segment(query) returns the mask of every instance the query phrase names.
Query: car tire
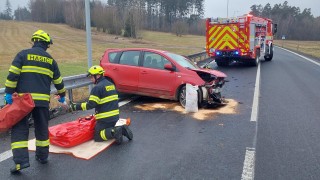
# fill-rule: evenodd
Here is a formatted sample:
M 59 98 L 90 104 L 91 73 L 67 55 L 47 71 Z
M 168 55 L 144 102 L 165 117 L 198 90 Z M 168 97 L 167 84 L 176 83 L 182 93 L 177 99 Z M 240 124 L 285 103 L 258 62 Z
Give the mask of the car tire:
M 179 94 L 179 102 L 182 107 L 185 108 L 186 102 L 186 87 L 185 85 L 180 89 Z M 203 107 L 203 103 L 202 99 L 203 99 L 202 91 L 200 89 L 197 91 L 198 97 L 198 106 L 199 108 Z
M 184 84 L 183 88 L 182 86 L 179 92 L 179 97 L 178 95 L 179 98 L 178 99 L 180 103 L 180 105 L 184 108 L 185 108 L 186 102 L 186 87 Z

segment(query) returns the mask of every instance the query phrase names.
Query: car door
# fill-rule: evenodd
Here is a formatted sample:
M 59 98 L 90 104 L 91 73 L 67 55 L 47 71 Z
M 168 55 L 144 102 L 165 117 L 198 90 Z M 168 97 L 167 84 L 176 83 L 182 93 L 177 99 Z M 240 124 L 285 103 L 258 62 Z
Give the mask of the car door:
M 135 50 L 130 50 L 126 51 L 123 51 L 119 58 L 119 60 L 118 64 L 113 64 L 113 68 L 111 69 L 113 76 L 113 80 L 115 81 L 118 91 L 122 92 L 131 93 L 137 93 L 138 89 L 139 74 L 140 70 L 139 64 L 140 54 L 141 51 Z
M 171 63 L 168 59 L 161 55 L 153 52 L 148 52 L 147 50 L 144 54 L 141 69 L 140 67 L 139 82 L 138 87 L 139 91 L 145 95 L 156 97 L 173 99 L 171 98 L 174 96 L 176 83 L 176 73 L 173 71 L 171 71 L 164 69 L 164 64 L 169 63 Z

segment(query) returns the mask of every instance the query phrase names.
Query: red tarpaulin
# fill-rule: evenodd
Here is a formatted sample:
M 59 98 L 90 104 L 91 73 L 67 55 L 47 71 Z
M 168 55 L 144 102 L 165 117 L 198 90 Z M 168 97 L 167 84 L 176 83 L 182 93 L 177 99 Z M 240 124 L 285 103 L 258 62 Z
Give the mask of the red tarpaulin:
M 50 143 L 57 146 L 69 148 L 83 143 L 92 139 L 93 139 L 94 134 L 94 130 L 96 122 L 95 117 L 93 115 L 83 118 L 81 117 L 77 120 L 61 124 L 56 125 L 49 128 L 49 135 Z
M 27 93 L 20 95 L 16 94 L 18 93 L 14 93 L 12 97 L 13 101 L 13 102 L 10 106 L 10 104 L 5 105 L 1 110 L 0 108 L 0 132 L 4 132 L 7 131 L 13 126 L 21 120 L 32 111 L 35 106 L 34 102 L 32 98 L 31 94 Z

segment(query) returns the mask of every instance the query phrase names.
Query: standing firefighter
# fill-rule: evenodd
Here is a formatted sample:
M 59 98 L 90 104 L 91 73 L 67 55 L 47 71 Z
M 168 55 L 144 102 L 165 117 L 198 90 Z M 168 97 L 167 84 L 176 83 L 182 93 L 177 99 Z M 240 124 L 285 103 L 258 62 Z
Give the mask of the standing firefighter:
M 88 102 L 86 102 L 79 104 L 75 104 L 71 103 L 70 106 L 73 111 L 78 110 L 87 110 L 95 108 L 95 115 L 97 122 L 95 127 L 94 140 L 98 142 L 105 141 L 114 138 L 117 144 L 121 144 L 123 139 L 122 136 L 126 136 L 130 140 L 132 140 L 133 136 L 132 132 L 127 125 L 119 126 L 115 127 L 116 122 L 119 120 L 119 116 L 118 95 L 114 84 L 107 80 L 103 76 L 104 72 L 103 67 L 95 65 L 91 67 L 88 71 L 88 76 L 90 76 L 91 80 L 95 85 L 92 90 L 90 94 Z
M 20 94 L 27 93 L 31 93 L 33 99 L 35 104 L 35 107 L 32 112 L 13 127 L 11 131 L 11 145 L 15 166 L 10 169 L 11 173 L 17 173 L 22 169 L 29 167 L 28 140 L 29 131 L 28 118 L 32 113 L 34 119 L 36 143 L 35 159 L 42 164 L 48 163 L 49 143 L 48 123 L 49 117 L 49 111 L 50 89 L 51 81 L 54 84 L 60 96 L 59 102 L 65 102 L 65 90 L 63 81 L 60 75 L 60 72 L 56 61 L 46 51 L 52 43 L 52 40 L 48 34 L 42 30 L 38 30 L 33 34 L 31 39 L 33 43 L 32 48 L 20 51 L 16 56 L 12 63 L 9 70 L 9 74 L 5 83 L 5 100 L 7 104 L 12 104 L 12 94 L 15 92 Z

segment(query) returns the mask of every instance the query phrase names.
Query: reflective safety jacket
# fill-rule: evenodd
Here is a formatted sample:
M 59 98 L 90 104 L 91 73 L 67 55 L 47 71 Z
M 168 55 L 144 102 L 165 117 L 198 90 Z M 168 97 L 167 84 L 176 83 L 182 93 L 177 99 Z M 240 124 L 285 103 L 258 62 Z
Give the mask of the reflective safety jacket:
M 65 90 L 63 81 L 59 71 L 58 66 L 55 60 L 45 50 L 40 44 L 35 44 L 32 48 L 20 51 L 16 56 L 11 65 L 9 69 L 9 74 L 7 77 L 5 84 L 5 93 L 9 93 L 11 94 L 15 92 L 20 93 L 31 93 L 33 99 L 36 107 L 49 107 L 50 93 L 50 86 L 52 81 L 60 96 L 65 96 Z
M 119 121 L 119 116 L 118 95 L 114 84 L 107 80 L 103 77 L 102 77 L 97 80 L 97 84 L 95 85 L 91 91 L 88 102 L 81 103 L 76 105 L 76 110 L 88 110 L 94 108 L 95 108 L 95 116 L 97 121 L 102 121 L 107 123 Z

